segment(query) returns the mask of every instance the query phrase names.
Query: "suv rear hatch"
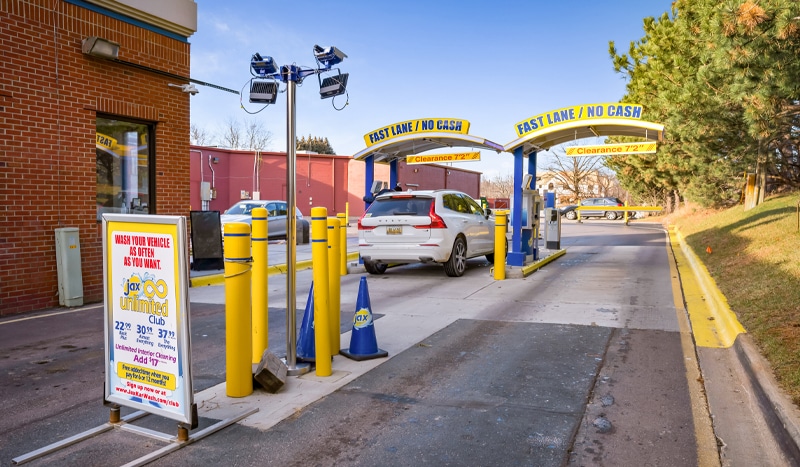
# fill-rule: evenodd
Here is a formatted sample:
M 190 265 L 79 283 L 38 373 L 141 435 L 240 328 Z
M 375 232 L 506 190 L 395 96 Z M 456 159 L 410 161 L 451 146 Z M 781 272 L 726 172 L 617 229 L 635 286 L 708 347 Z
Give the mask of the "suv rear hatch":
M 421 244 L 427 242 L 430 237 L 430 231 L 441 219 L 436 216 L 432 219 L 435 198 L 427 196 L 421 196 L 399 193 L 395 195 L 378 197 L 371 205 L 359 221 L 358 227 L 367 243 L 400 243 Z

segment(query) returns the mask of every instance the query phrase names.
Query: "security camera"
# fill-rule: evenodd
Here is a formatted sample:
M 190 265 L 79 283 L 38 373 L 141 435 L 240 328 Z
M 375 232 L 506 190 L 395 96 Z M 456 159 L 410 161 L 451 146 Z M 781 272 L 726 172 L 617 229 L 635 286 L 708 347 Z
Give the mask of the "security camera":
M 194 84 L 184 84 L 182 85 L 169 83 L 168 85 L 171 87 L 176 87 L 181 88 L 183 92 L 188 93 L 191 95 L 195 95 L 195 94 L 199 93 L 199 91 Z

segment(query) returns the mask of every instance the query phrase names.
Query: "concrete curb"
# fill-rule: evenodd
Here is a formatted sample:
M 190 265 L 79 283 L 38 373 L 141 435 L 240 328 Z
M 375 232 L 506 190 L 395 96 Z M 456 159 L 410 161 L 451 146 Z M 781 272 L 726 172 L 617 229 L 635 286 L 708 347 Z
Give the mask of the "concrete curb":
M 753 341 L 729 306 L 727 300 L 718 287 L 705 266 L 687 243 L 676 227 L 672 226 L 670 232 L 678 241 L 696 280 L 705 297 L 705 305 L 709 309 L 719 336 L 731 343 L 724 348 L 732 347 L 741 370 L 746 375 L 755 392 L 756 400 L 775 441 L 780 447 L 787 459 L 794 460 L 793 465 L 800 465 L 800 411 L 780 388 L 773 375 L 770 365 L 760 353 Z
M 690 266 L 702 294 L 705 306 L 710 313 L 716 333 L 721 345 L 726 348 L 732 346 L 738 335 L 746 332 L 733 311 L 731 310 L 726 298 L 719 289 L 706 267 L 686 242 L 683 236 L 677 228 L 671 229 L 679 243 L 682 251 Z
M 737 360 L 753 386 L 758 404 L 771 431 L 776 442 L 788 459 L 793 460 L 792 465 L 800 465 L 800 412 L 782 391 L 773 376 L 769 364 L 760 353 L 749 335 L 743 333 L 737 339 L 733 347 L 736 353 Z
M 532 263 L 521 267 L 513 266 L 507 266 L 506 271 L 506 279 L 515 279 L 524 278 L 558 258 L 566 254 L 566 249 L 561 249 L 559 250 L 554 250 L 546 256 Z

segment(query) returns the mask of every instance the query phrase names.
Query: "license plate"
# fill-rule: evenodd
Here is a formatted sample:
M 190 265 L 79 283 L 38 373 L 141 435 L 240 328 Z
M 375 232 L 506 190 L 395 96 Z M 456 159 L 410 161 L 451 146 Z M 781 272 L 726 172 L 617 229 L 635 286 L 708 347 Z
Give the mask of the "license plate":
M 400 226 L 388 226 L 387 225 L 386 230 L 387 235 L 398 235 L 402 234 L 402 227 Z

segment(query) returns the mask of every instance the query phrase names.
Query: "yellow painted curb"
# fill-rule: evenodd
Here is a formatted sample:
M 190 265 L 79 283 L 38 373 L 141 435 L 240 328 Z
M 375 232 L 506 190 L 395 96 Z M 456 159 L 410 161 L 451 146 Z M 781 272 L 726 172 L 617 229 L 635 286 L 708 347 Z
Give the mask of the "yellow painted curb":
M 219 285 L 224 284 L 224 274 L 210 274 L 210 275 L 195 277 L 190 279 L 191 287 L 197 287 Z M 286 274 L 288 269 L 286 264 L 280 264 L 276 265 L 268 266 L 267 275 L 269 276 L 279 274 Z M 310 260 L 297 261 L 295 271 L 309 269 L 312 267 L 312 261 Z M 352 261 L 358 259 L 358 252 L 350 252 L 347 256 L 347 261 Z
M 670 240 L 681 278 L 681 283 L 687 310 L 689 314 L 696 346 L 712 348 L 728 348 L 732 346 L 739 334 L 746 332 L 705 266 L 684 240 L 682 235 L 674 226 L 669 229 Z
M 561 249 L 545 258 L 522 267 L 521 266 L 522 276 L 525 277 L 531 274 L 537 270 L 543 267 L 556 259 L 562 256 L 566 253 L 566 249 Z

